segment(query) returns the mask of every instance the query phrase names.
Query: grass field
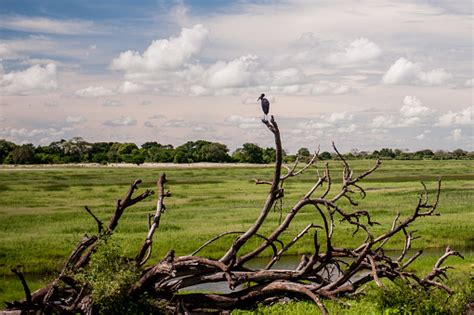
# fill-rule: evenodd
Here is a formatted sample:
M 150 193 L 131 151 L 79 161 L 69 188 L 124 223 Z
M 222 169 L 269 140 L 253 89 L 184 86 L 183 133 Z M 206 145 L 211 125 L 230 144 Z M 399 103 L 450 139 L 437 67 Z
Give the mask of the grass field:
M 174 249 L 177 255 L 188 254 L 214 235 L 229 230 L 246 230 L 255 219 L 264 201 L 268 187 L 254 185 L 252 178 L 270 179 L 272 168 L 263 166 L 258 168 L 166 168 L 63 168 L 41 169 L 0 169 L 0 301 L 21 298 L 23 294 L 18 281 L 11 276 L 10 268 L 20 264 L 33 290 L 45 283 L 52 274 L 60 269 L 65 259 L 84 233 L 96 234 L 96 224 L 84 210 L 86 204 L 106 223 L 113 212 L 116 200 L 124 195 L 133 179 L 140 178 L 144 181 L 140 188 L 155 189 L 155 182 L 164 170 L 169 180 L 167 187 L 174 194 L 166 201 L 167 209 L 155 238 L 153 255 L 149 262 L 155 261 L 170 249 Z M 474 161 L 384 161 L 381 168 L 362 183 L 368 194 L 358 207 L 370 210 L 374 220 L 383 225 L 372 228 L 376 235 L 389 227 L 397 211 L 406 216 L 416 205 L 418 193 L 422 187 L 419 181 L 425 181 L 430 191 L 435 191 L 437 177 L 442 178 L 442 190 L 439 208 L 440 216 L 421 219 L 412 226 L 422 238 L 414 241 L 413 248 L 442 248 L 448 245 L 468 251 L 465 261 L 453 259 L 449 262 L 457 268 L 453 273 L 467 272 L 473 268 L 474 228 Z M 125 253 L 134 257 L 147 233 L 147 214 L 154 212 L 155 196 L 127 210 L 113 236 L 120 242 Z M 284 212 L 310 188 L 315 177 L 314 169 L 309 171 L 285 184 L 286 196 L 283 206 Z M 303 209 L 283 237 L 283 242 L 291 239 L 310 222 L 317 223 L 318 218 L 311 209 Z M 334 240 L 335 246 L 356 246 L 364 236 L 351 237 L 352 228 L 345 223 L 337 225 Z M 231 241 L 230 237 L 214 244 L 200 254 L 216 258 L 227 249 Z M 297 247 L 293 247 L 288 254 L 299 254 L 312 251 L 312 240 L 309 236 Z M 272 212 L 261 231 L 264 235 L 278 224 L 279 212 Z M 375 161 L 352 161 L 356 174 L 372 166 Z M 335 183 L 341 172 L 340 163 L 333 160 L 330 165 Z M 421 260 L 415 268 L 427 270 L 435 258 Z M 388 243 L 387 248 L 394 249 L 402 247 L 403 240 L 399 238 Z M 250 240 L 249 246 L 255 245 L 258 240 Z

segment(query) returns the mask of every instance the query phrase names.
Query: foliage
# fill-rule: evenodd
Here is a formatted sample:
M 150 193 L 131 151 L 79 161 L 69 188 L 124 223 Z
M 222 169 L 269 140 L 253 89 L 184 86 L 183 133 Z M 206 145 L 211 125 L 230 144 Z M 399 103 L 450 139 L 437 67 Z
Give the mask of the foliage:
M 393 282 L 378 290 L 374 289 L 370 291 L 367 298 L 375 302 L 379 310 L 385 314 L 411 314 L 415 315 L 434 314 L 462 314 L 468 302 L 474 301 L 474 286 L 468 275 L 458 275 L 458 279 L 452 280 L 449 283 L 456 292 L 450 297 L 445 291 L 434 288 L 425 289 L 418 286 L 409 286 L 406 282 L 399 280 Z
M 94 312 L 98 314 L 149 314 L 154 313 L 159 314 L 163 312 L 156 305 L 152 305 L 151 299 L 140 299 L 130 298 L 128 294 L 128 290 L 132 284 L 136 282 L 140 276 L 140 271 L 133 262 L 124 256 L 119 243 L 109 237 L 105 237 L 99 241 L 98 250 L 92 255 L 91 260 L 85 269 L 76 276 L 77 281 L 85 284 L 86 288 L 91 291 L 91 296 L 94 302 Z

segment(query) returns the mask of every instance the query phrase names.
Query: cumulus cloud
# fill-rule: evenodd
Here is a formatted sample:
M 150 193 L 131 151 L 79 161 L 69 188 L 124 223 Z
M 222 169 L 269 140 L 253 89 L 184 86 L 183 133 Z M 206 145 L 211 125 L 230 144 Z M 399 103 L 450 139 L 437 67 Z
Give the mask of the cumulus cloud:
M 77 115 L 79 116 L 67 116 L 66 118 L 66 122 L 72 124 L 78 124 L 82 123 L 86 121 L 86 118 L 81 115 Z
M 200 85 L 197 85 L 195 84 L 190 86 L 190 91 L 191 95 L 195 96 L 199 96 L 208 95 L 210 94 L 210 90 Z
M 199 24 L 191 28 L 183 28 L 179 36 L 166 39 L 155 40 L 151 44 L 142 54 L 136 51 L 129 50 L 121 53 L 118 58 L 112 59 L 111 68 L 117 70 L 122 70 L 128 72 L 147 72 L 163 70 L 175 70 L 183 66 L 189 59 L 200 51 L 206 41 L 208 34 L 208 30 Z
M 420 65 L 414 63 L 404 58 L 399 58 L 389 69 L 385 74 L 382 79 L 383 83 L 388 84 L 397 84 L 409 81 L 416 77 L 416 76 L 421 70 Z
M 472 107 L 468 107 L 458 112 L 449 111 L 445 114 L 444 114 L 439 117 L 437 125 L 440 126 L 445 127 L 455 125 L 467 125 L 472 124 Z
M 207 40 L 208 31 L 201 25 L 197 25 L 192 28 L 183 28 L 179 36 L 156 40 L 142 53 L 130 50 L 122 53 L 110 63 L 110 69 L 124 71 L 124 82 L 117 90 L 122 93 L 139 93 L 145 91 L 158 94 L 203 96 L 210 95 L 228 95 L 241 93 L 243 89 L 252 86 L 259 86 L 266 90 L 276 94 L 297 95 L 326 94 L 346 94 L 352 90 L 350 85 L 343 83 L 324 82 L 317 86 L 313 86 L 314 78 L 305 74 L 304 70 L 294 66 L 287 66 L 283 62 L 270 66 L 268 60 L 260 61 L 258 57 L 250 54 L 227 60 L 221 60 L 203 63 L 199 61 L 200 53 Z M 368 51 L 372 44 L 362 39 L 354 42 L 348 52 L 356 56 L 351 60 L 360 60 L 365 58 L 360 51 L 363 47 Z
M 291 85 L 298 84 L 304 81 L 305 77 L 305 75 L 299 69 L 292 67 L 291 68 L 287 68 L 280 70 L 275 71 L 272 73 L 273 77 L 272 80 L 272 84 L 277 85 Z
M 119 88 L 119 92 L 125 94 L 133 94 L 142 92 L 146 90 L 146 87 L 140 84 L 128 81 L 126 81 L 122 83 Z
M 394 117 L 391 116 L 379 115 L 372 120 L 371 126 L 374 128 L 391 128 L 396 126 Z
M 409 118 L 413 117 L 422 116 L 426 115 L 432 111 L 427 107 L 422 105 L 422 102 L 415 96 L 405 96 L 404 100 L 403 101 L 404 105 L 401 107 L 400 112 L 404 117 L 409 117 Z
M 73 94 L 76 96 L 82 98 L 95 98 L 114 95 L 113 91 L 102 86 L 89 86 L 89 87 L 82 89 L 78 90 Z
M 137 124 L 137 120 L 132 117 L 128 116 L 124 117 L 122 117 L 117 119 L 109 120 L 106 121 L 102 124 L 109 126 L 115 127 L 124 126 L 133 126 Z
M 356 131 L 357 130 L 357 126 L 356 124 L 352 124 L 348 126 L 343 126 L 338 128 L 337 131 L 340 133 L 352 133 Z
M 383 77 L 382 82 L 385 84 L 395 84 L 414 83 L 426 85 L 440 85 L 445 83 L 452 79 L 452 74 L 448 73 L 445 69 L 439 68 L 427 71 L 423 71 L 421 65 L 417 63 L 414 63 L 404 58 L 399 58 L 388 70 Z
M 452 79 L 452 75 L 445 70 L 441 68 L 436 69 L 425 72 L 421 72 L 417 74 L 417 78 L 421 81 L 421 83 L 428 85 L 440 85 Z
M 209 86 L 217 88 L 236 87 L 249 86 L 252 82 L 252 74 L 251 70 L 256 66 L 256 62 L 257 57 L 252 55 L 247 55 L 233 60 L 229 62 L 219 61 L 210 67 L 207 72 Z
M 366 38 L 361 37 L 353 41 L 345 48 L 343 52 L 338 52 L 330 55 L 328 59 L 330 63 L 337 64 L 355 64 L 369 61 L 378 58 L 381 54 L 381 50 L 378 45 L 371 41 Z
M 56 64 L 51 63 L 44 66 L 38 65 L 34 65 L 23 71 L 14 71 L 9 73 L 5 73 L 1 64 L 0 65 L 0 94 L 5 95 L 23 95 L 38 94 L 57 89 L 58 85 L 56 79 L 57 75 L 56 70 Z
M 328 115 L 323 115 L 322 118 L 325 121 L 330 123 L 334 123 L 342 121 L 349 121 L 353 119 L 353 115 L 347 112 L 334 112 Z

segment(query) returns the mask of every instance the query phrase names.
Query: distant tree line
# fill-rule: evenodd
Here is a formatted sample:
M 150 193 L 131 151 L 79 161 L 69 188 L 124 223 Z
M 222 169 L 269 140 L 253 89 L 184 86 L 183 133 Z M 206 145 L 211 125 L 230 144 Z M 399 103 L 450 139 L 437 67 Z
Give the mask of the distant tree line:
M 161 144 L 157 142 L 147 142 L 139 147 L 135 143 L 101 142 L 91 143 L 78 136 L 71 139 L 53 142 L 46 146 L 35 146 L 31 144 L 18 145 L 9 141 L 0 139 L 0 164 L 55 164 L 78 163 L 128 163 L 141 164 L 147 162 L 161 162 L 184 163 L 204 162 L 235 163 L 250 163 L 259 164 L 270 163 L 275 160 L 275 148 L 264 148 L 252 143 L 246 143 L 230 154 L 227 146 L 220 143 L 202 140 L 190 141 L 174 148 L 171 144 Z M 373 152 L 353 150 L 344 156 L 348 159 L 373 159 L 377 158 L 386 159 L 413 160 L 430 159 L 434 160 L 455 159 L 474 159 L 474 152 L 469 152 L 459 149 L 452 151 L 439 150 L 434 152 L 428 149 L 414 152 L 408 152 L 397 149 L 385 148 Z M 298 156 L 300 160 L 309 160 L 312 154 L 307 148 L 300 148 L 296 155 L 285 154 L 285 161 L 290 162 L 295 160 Z M 336 158 L 335 154 L 324 151 L 319 154 L 319 159 L 327 160 Z

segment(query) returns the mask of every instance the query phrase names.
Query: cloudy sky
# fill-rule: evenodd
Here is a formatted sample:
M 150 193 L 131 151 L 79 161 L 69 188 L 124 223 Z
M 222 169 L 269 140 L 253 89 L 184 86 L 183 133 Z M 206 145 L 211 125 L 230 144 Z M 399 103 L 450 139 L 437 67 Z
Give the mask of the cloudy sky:
M 178 145 L 190 140 L 204 139 L 227 144 L 233 150 L 247 141 L 270 147 L 272 138 L 260 121 L 262 115 L 257 99 L 260 93 L 266 93 L 271 103 L 271 112 L 280 124 L 285 148 L 292 153 L 301 147 L 329 149 L 332 140 L 342 151 L 379 149 L 385 147 L 415 150 L 429 148 L 474 150 L 472 116 L 473 92 L 473 8 L 470 0 L 393 0 L 342 1 L 336 0 L 224 1 L 216 0 L 196 1 L 132 1 L 0 0 L 0 137 L 19 143 L 47 144 L 56 140 L 80 136 L 90 141 L 128 141 L 140 144 L 149 140 Z

